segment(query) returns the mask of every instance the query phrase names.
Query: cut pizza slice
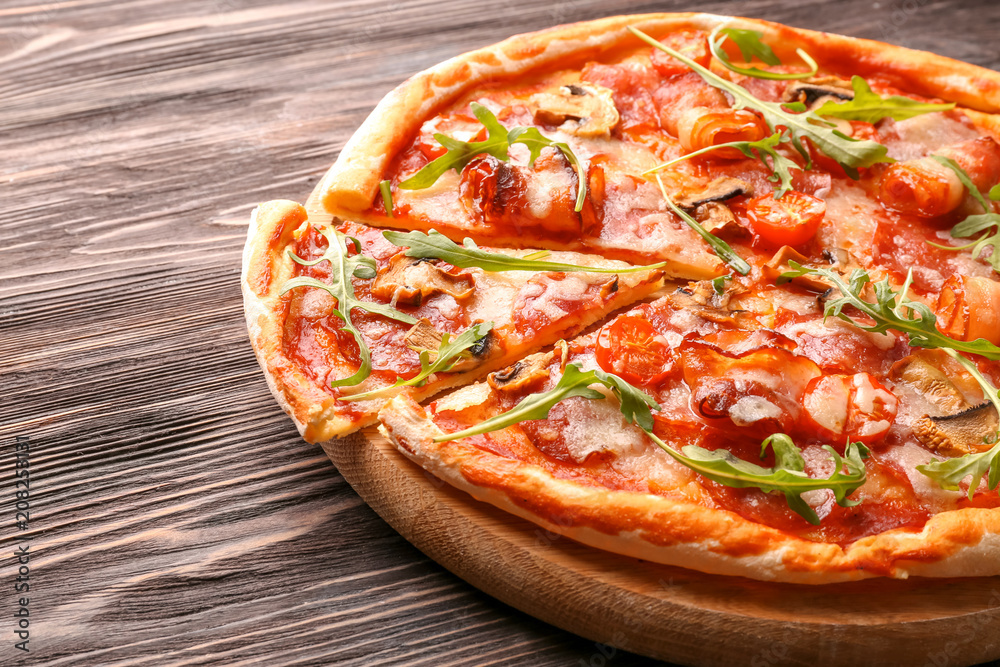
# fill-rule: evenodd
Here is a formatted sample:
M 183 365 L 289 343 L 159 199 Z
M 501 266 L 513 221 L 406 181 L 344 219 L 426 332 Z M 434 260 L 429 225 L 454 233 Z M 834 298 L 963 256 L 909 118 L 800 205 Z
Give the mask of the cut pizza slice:
M 657 290 L 663 284 L 661 266 L 635 267 L 622 262 L 566 252 L 514 250 L 492 251 L 470 243 L 459 245 L 436 233 L 392 233 L 350 222 L 328 225 L 311 224 L 305 207 L 289 200 L 264 203 L 255 211 L 244 254 L 243 296 L 248 327 L 253 346 L 273 392 L 307 441 L 317 442 L 344 435 L 374 422 L 381 405 L 399 392 L 419 401 L 445 388 L 465 383 L 565 337 Z
M 403 454 L 444 480 L 480 499 L 586 544 L 643 559 L 716 573 L 803 583 L 825 583 L 875 576 L 972 576 L 1000 574 L 996 540 L 998 496 L 982 476 L 961 479 L 998 451 L 986 436 L 996 432 L 997 417 L 975 376 L 1000 376 L 1000 363 L 981 360 L 977 369 L 966 357 L 912 347 L 901 331 L 871 332 L 866 316 L 853 323 L 831 317 L 808 290 L 736 281 L 721 294 L 707 281 L 637 307 L 560 349 L 539 353 L 422 407 L 406 397 L 394 398 L 381 413 L 382 431 Z M 948 342 L 930 326 L 923 346 Z
M 518 36 L 419 73 L 386 96 L 342 152 L 320 187 L 324 208 L 335 215 L 380 226 L 439 231 L 458 241 L 467 236 L 489 245 L 577 250 L 641 264 L 666 260 L 670 276 L 698 280 L 778 262 L 792 249 L 812 262 L 838 263 L 846 274 L 856 265 L 901 280 L 915 264 L 914 288 L 936 293 L 952 273 L 994 279 L 991 263 L 1000 264 L 983 244 L 963 246 L 946 235 L 976 238 L 990 221 L 961 222 L 984 211 L 971 198 L 1000 181 L 1000 75 L 966 64 L 889 45 L 730 17 L 679 14 L 611 18 Z M 739 54 L 766 53 L 773 72 L 736 64 Z M 970 177 L 964 182 L 939 158 L 950 159 Z

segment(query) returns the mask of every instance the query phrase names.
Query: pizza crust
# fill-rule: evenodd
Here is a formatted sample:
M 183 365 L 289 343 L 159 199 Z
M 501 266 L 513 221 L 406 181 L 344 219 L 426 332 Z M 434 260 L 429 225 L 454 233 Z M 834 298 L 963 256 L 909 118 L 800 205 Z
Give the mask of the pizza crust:
M 1000 73 L 945 57 L 870 40 L 794 28 L 760 20 L 706 14 L 682 13 L 621 16 L 567 25 L 515 36 L 490 46 L 460 55 L 415 75 L 386 95 L 346 145 L 320 185 L 321 201 L 327 212 L 353 219 L 372 205 L 380 182 L 392 159 L 407 146 L 425 121 L 479 86 L 512 80 L 541 71 L 563 69 L 622 50 L 634 51 L 649 48 L 625 29 L 632 25 L 658 39 L 679 30 L 711 30 L 724 22 L 736 27 L 761 31 L 777 55 L 784 59 L 794 59 L 797 47 L 807 50 L 821 65 L 835 67 L 842 62 L 846 73 L 876 74 L 894 81 L 899 87 L 920 95 L 944 99 L 981 112 L 1000 113 Z
M 959 577 L 1000 575 L 1000 510 L 968 508 L 936 515 L 918 532 L 899 529 L 864 538 L 844 548 L 836 544 L 809 541 L 749 520 L 733 512 L 647 494 L 585 486 L 560 479 L 540 467 L 495 455 L 460 441 L 434 443 L 433 438 L 443 433 L 426 415 L 421 406 L 405 397 L 394 398 L 381 413 L 381 432 L 408 458 L 443 480 L 478 499 L 530 521 L 550 531 L 600 549 L 658 563 L 698 569 L 708 573 L 800 584 L 824 584 L 878 577 Z

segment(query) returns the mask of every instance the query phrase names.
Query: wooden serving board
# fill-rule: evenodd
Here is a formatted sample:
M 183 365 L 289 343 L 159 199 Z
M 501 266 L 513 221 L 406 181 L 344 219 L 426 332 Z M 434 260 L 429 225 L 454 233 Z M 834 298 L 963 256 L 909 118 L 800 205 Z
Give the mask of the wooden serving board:
M 435 561 L 486 593 L 541 620 L 609 646 L 595 653 L 596 664 L 612 654 L 611 646 L 676 663 L 692 665 L 801 665 L 811 667 L 851 664 L 965 666 L 1000 658 L 1000 578 L 873 580 L 824 586 L 765 583 L 737 577 L 715 576 L 626 557 L 583 545 L 477 500 L 443 482 L 404 457 L 373 427 L 343 439 L 322 443 L 325 452 L 354 489 L 396 531 Z M 318 187 L 305 203 L 311 221 L 324 224 L 332 219 L 318 203 Z

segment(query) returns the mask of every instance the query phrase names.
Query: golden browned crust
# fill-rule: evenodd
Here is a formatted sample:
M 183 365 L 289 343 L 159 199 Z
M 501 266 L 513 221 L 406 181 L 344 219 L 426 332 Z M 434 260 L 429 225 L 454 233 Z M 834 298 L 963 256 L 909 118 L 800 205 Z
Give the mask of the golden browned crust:
M 930 53 L 912 50 L 875 41 L 788 27 L 762 20 L 689 13 L 618 16 L 515 36 L 501 42 L 457 57 L 415 75 L 388 94 L 348 142 L 322 182 L 322 203 L 329 212 L 348 217 L 370 208 L 389 162 L 412 141 L 421 124 L 480 85 L 511 80 L 541 71 L 566 68 L 621 51 L 647 48 L 625 29 L 631 24 L 658 39 L 678 30 L 694 29 L 709 30 L 724 22 L 761 31 L 779 57 L 793 59 L 796 48 L 805 48 L 822 66 L 841 74 L 880 75 L 903 89 L 921 95 L 953 101 L 967 108 L 993 113 L 1000 111 L 1000 73 Z
M 288 313 L 288 302 L 279 297 L 280 286 L 292 276 L 293 262 L 285 253 L 297 230 L 309 222 L 305 207 L 291 201 L 279 200 L 262 204 L 253 212 L 243 256 L 242 290 L 249 337 L 272 393 L 285 411 L 293 420 L 303 438 L 310 442 L 320 442 L 344 435 L 374 423 L 378 412 L 387 399 L 375 399 L 357 404 L 352 408 L 353 414 L 346 413 L 335 397 L 324 391 L 305 375 L 295 361 L 287 356 L 283 347 L 285 319 Z M 538 332 L 534 337 L 516 344 L 506 340 L 502 355 L 468 372 L 441 376 L 421 387 L 412 387 L 402 390 L 415 400 L 423 400 L 442 390 L 471 382 L 565 336 L 573 335 L 609 313 L 648 296 L 662 286 L 662 271 L 649 271 L 630 275 L 615 283 L 619 287 L 601 307 L 582 311 Z M 580 255 L 568 260 L 577 263 L 603 263 L 599 258 Z
M 292 418 L 303 438 L 313 443 L 330 438 L 329 434 L 354 429 L 350 419 L 333 414 L 334 399 L 313 384 L 285 354 L 282 346 L 284 321 L 288 304 L 279 298 L 280 287 L 292 274 L 292 261 L 283 253 L 297 229 L 307 223 L 308 215 L 302 206 L 292 201 L 278 200 L 262 204 L 253 212 L 243 255 L 243 270 L 241 282 L 248 333 L 254 350 L 272 393 L 285 412 Z
M 477 498 L 537 524 L 550 531 L 608 551 L 665 564 L 693 568 L 710 573 L 803 584 L 823 584 L 881 576 L 903 578 L 913 575 L 936 577 L 1000 575 L 1000 510 L 972 508 L 946 512 L 932 517 L 921 531 L 898 529 L 864 538 L 844 548 L 836 544 L 809 541 L 743 518 L 732 512 L 654 495 L 586 486 L 556 477 L 540 467 L 492 454 L 460 441 L 434 443 L 433 438 L 443 432 L 427 417 L 423 408 L 404 397 L 397 397 L 381 412 L 382 431 L 404 455 L 442 479 Z

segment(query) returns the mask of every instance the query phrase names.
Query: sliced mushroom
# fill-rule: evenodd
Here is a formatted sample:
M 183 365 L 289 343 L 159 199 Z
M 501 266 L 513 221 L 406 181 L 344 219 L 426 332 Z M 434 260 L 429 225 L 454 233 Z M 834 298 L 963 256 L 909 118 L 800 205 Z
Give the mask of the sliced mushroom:
M 894 364 L 890 371 L 890 376 L 894 381 L 907 383 L 921 395 L 947 415 L 954 415 L 970 408 L 970 404 L 962 392 L 952 381 L 944 371 L 923 357 L 928 353 L 916 353 L 908 356 Z
M 430 363 L 435 362 L 442 340 L 443 334 L 434 327 L 428 319 L 423 318 L 408 331 L 404 338 L 404 342 L 408 347 L 417 351 L 429 351 L 428 359 Z M 498 346 L 496 338 L 491 330 L 471 347 L 468 350 L 471 355 L 459 360 L 451 367 L 450 372 L 461 372 L 473 369 L 487 359 Z
M 612 294 L 616 293 L 619 288 L 619 278 L 618 274 L 615 274 L 601 284 L 600 291 L 600 295 L 602 299 L 607 299 Z
M 737 326 L 747 325 L 753 326 L 750 322 L 754 317 L 748 312 L 730 307 L 730 301 L 742 289 L 731 281 L 726 281 L 726 287 L 720 296 L 716 291 L 712 281 L 699 281 L 690 283 L 687 287 L 677 289 L 667 297 L 674 308 L 685 310 L 694 314 L 706 321 Z
M 556 126 L 568 133 L 583 137 L 595 137 L 606 136 L 618 124 L 620 117 L 614 103 L 612 91 L 601 86 L 581 83 L 562 86 L 554 91 L 539 93 L 530 97 L 529 104 L 534 110 L 534 118 L 537 123 Z
M 777 281 L 781 274 L 792 270 L 789 262 L 794 261 L 801 265 L 808 265 L 810 260 L 790 246 L 782 246 L 762 268 L 762 273 L 768 280 Z M 792 279 L 792 283 L 806 288 L 824 293 L 833 287 L 829 282 L 818 276 L 808 274 Z
M 836 77 L 818 77 L 805 81 L 798 81 L 790 84 L 786 90 L 784 100 L 789 103 L 800 102 L 811 108 L 830 99 L 837 101 L 853 100 L 854 96 L 853 89 L 850 82 Z
M 933 451 L 945 456 L 959 456 L 987 451 L 992 445 L 984 441 L 984 436 L 996 432 L 1000 421 L 993 405 L 988 402 L 956 414 L 938 417 L 923 416 L 912 425 L 913 433 L 921 443 Z
M 487 375 L 487 382 L 494 390 L 503 392 L 516 391 L 534 384 L 549 376 L 548 364 L 555 357 L 553 352 L 531 354 L 511 366 Z
M 753 196 L 754 190 L 752 184 L 737 178 L 721 177 L 713 181 L 700 191 L 676 197 L 674 201 L 678 207 L 691 211 L 706 203 L 715 202 L 722 202 L 740 195 Z
M 749 231 L 740 225 L 732 211 L 726 204 L 719 202 L 708 202 L 699 205 L 694 211 L 693 217 L 710 233 L 718 235 L 722 234 L 730 236 L 746 235 Z
M 473 279 L 467 275 L 453 275 L 437 266 L 428 260 L 409 257 L 402 252 L 391 258 L 389 265 L 380 270 L 371 287 L 372 294 L 380 298 L 411 305 L 419 305 L 423 299 L 437 293 L 447 293 L 460 301 L 471 295 L 474 289 Z

